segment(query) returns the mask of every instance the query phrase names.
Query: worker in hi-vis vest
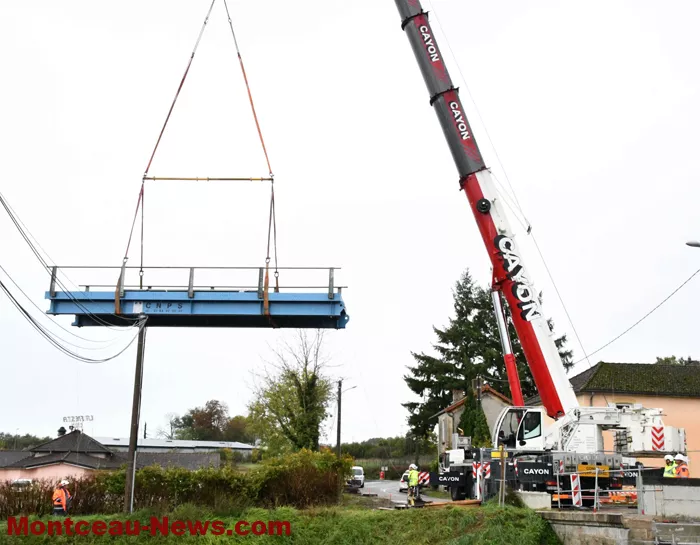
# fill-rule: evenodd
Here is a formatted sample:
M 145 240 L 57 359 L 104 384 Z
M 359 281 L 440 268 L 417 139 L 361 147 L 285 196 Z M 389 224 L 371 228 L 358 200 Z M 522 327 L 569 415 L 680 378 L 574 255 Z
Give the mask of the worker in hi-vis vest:
M 66 486 L 70 483 L 66 480 L 62 480 L 54 491 L 52 496 L 53 506 L 53 512 L 54 516 L 66 516 L 70 505 L 71 495 Z
M 416 496 L 417 496 L 419 476 L 417 469 L 419 468 L 414 464 L 409 465 L 408 484 L 408 501 L 410 505 L 414 505 Z
M 664 477 L 675 478 L 676 476 L 676 468 L 677 464 L 676 464 L 672 455 L 668 455 L 664 456 L 665 464 L 663 475 Z
M 690 478 L 689 469 L 687 465 L 687 459 L 683 454 L 678 453 L 675 458 L 677 464 L 676 467 L 676 477 L 681 478 Z

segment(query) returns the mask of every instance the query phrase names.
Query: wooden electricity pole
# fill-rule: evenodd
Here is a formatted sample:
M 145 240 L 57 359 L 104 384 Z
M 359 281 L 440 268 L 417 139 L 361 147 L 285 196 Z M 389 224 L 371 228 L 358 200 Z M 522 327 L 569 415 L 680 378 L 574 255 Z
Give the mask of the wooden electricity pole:
M 132 514 L 133 511 L 137 445 L 140 411 L 143 380 L 143 364 L 145 349 L 146 325 L 144 324 L 139 331 L 135 373 L 130 436 L 126 477 L 125 490 L 124 511 Z
M 341 456 L 341 407 L 342 385 L 342 379 L 338 381 L 338 398 L 337 402 L 338 406 L 337 411 L 337 455 L 339 459 Z

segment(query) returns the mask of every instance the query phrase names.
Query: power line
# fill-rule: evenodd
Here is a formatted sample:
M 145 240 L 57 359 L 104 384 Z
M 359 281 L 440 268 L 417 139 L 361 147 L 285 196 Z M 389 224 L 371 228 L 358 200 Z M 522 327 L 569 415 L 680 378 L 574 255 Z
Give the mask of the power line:
M 641 318 L 613 339 L 588 355 L 591 356 L 599 352 L 607 347 L 629 332 L 643 321 L 659 308 L 688 283 L 700 272 L 700 269 L 698 269 L 670 294 L 657 305 Z M 584 358 L 573 363 L 575 365 L 588 358 Z
M 87 347 L 79 345 L 61 338 L 57 335 L 53 333 L 50 333 L 61 339 L 62 342 L 71 346 L 85 350 L 103 350 L 115 344 L 116 338 L 105 340 L 101 340 L 87 339 L 72 332 L 55 321 L 50 319 L 53 324 L 57 326 L 70 335 L 87 342 L 98 343 L 108 343 L 107 346 L 97 346 Z M 27 295 L 2 265 L 0 265 L 0 269 L 27 300 L 43 315 L 43 310 L 39 308 L 37 304 Z
M 0 192 L 0 202 L 16 228 L 46 272 L 50 275 L 52 267 L 40 253 L 31 239 L 36 240 L 26 228 L 2 194 Z M 114 326 L 88 310 L 81 301 L 74 297 L 57 275 L 54 278 L 57 285 L 61 287 L 70 300 L 81 310 L 102 325 L 111 329 L 116 329 Z M 111 312 L 111 315 L 120 319 L 129 325 L 133 325 L 138 319 L 115 314 Z
M 77 353 L 67 348 L 53 337 L 56 335 L 47 330 L 31 316 L 31 315 L 12 294 L 2 281 L 0 281 L 0 288 L 6 295 L 24 318 L 33 326 L 38 333 L 44 337 L 47 341 L 64 354 L 79 361 L 87 363 L 104 363 L 116 358 L 128 349 L 133 343 L 137 336 L 136 334 L 125 347 L 117 353 L 111 356 L 104 358 L 88 358 Z M 137 325 L 140 333 L 141 328 L 144 327 L 146 320 L 142 319 Z

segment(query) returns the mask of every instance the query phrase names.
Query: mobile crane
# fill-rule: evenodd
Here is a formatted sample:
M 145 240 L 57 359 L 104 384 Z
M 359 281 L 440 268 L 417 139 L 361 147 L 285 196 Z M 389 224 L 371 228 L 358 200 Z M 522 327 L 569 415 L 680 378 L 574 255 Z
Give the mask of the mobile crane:
M 554 473 L 568 474 L 580 470 L 581 466 L 619 469 L 623 467 L 622 457 L 647 456 L 657 457 L 672 452 L 686 452 L 685 430 L 663 425 L 661 410 L 640 407 L 580 407 L 566 373 L 534 287 L 492 179 L 478 146 L 460 100 L 458 89 L 453 85 L 425 11 L 418 0 L 395 0 L 401 19 L 401 26 L 408 38 L 430 96 L 430 103 L 437 116 L 459 174 L 460 189 L 465 193 L 490 259 L 493 271 L 493 299 L 509 383 L 515 406 L 503 409 L 492 432 L 492 445 L 504 445 L 511 461 L 518 460 L 519 471 L 511 471 L 510 483 L 522 488 L 527 480 L 528 489 L 552 489 Z M 451 489 L 453 500 L 480 496 L 481 492 L 473 468 L 489 462 L 491 454 L 471 448 L 469 438 L 460 438 L 460 448 L 449 451 L 435 484 L 443 484 Z M 502 307 L 499 292 L 503 295 L 510 309 L 510 314 L 543 406 L 525 407 Z M 615 437 L 615 453 L 604 452 L 603 435 L 604 430 L 613 430 Z

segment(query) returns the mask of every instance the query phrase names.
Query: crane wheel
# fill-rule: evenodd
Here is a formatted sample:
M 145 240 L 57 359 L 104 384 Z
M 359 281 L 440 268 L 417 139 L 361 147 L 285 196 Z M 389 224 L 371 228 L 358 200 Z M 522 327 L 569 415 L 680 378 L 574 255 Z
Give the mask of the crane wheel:
M 450 492 L 452 501 L 460 501 L 465 499 L 466 497 L 466 492 L 461 488 L 455 486 L 451 486 L 453 487 L 450 487 Z

